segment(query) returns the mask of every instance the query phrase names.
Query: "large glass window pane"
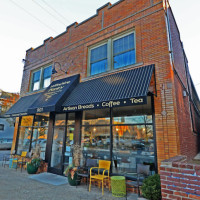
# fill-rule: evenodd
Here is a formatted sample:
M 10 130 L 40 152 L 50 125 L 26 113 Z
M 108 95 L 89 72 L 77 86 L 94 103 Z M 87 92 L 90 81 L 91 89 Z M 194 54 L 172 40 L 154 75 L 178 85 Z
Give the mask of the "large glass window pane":
M 35 115 L 34 126 L 48 126 L 49 122 L 49 114 L 45 113 L 40 113 L 42 114 L 37 114 Z
M 122 173 L 129 173 L 136 172 L 136 164 L 140 163 L 147 164 L 154 164 L 155 162 L 154 148 L 153 129 L 152 125 L 136 125 L 132 126 L 114 126 L 113 129 L 113 159 L 114 163 L 113 168 L 113 172 Z
M 82 163 L 86 162 L 86 159 L 89 158 L 108 160 L 110 159 L 110 127 L 108 126 L 97 126 L 99 127 L 91 126 L 83 126 L 82 129 L 81 148 L 83 149 L 83 158 L 84 158 Z
M 45 88 L 49 86 L 51 82 L 51 78 L 46 78 L 45 80 L 44 78 L 43 88 Z
M 90 59 L 90 64 L 91 64 L 90 66 L 91 70 L 90 74 L 93 75 L 104 72 L 107 70 L 107 44 L 105 44 L 103 45 L 98 47 L 91 50 Z
M 122 52 L 125 52 L 131 50 L 129 49 L 134 49 L 134 35 L 133 33 L 131 34 L 118 39 L 114 40 L 113 45 L 113 49 L 114 55 L 116 55 Z
M 114 69 L 115 69 L 126 66 L 133 64 L 136 62 L 135 59 L 134 39 L 134 33 L 132 33 L 128 35 L 113 41 L 113 47 L 114 65 Z
M 66 143 L 65 151 L 64 156 L 64 167 L 67 167 L 68 165 L 73 163 L 72 150 L 72 146 L 74 143 L 74 126 L 68 126 L 67 128 Z
M 31 137 L 31 128 L 29 127 L 20 127 L 19 136 L 18 143 L 17 154 L 20 154 L 20 156 L 22 151 L 26 151 L 29 152 L 30 141 Z
M 67 124 L 68 125 L 75 125 L 75 113 L 68 113 Z
M 21 126 L 32 126 L 33 120 L 33 116 L 23 116 L 21 120 Z
M 43 88 L 45 88 L 49 86 L 51 81 L 52 67 L 52 66 L 45 68 L 43 72 L 43 85 L 42 83 Z
M 48 128 L 46 127 L 41 127 L 37 128 L 34 128 L 33 130 L 33 134 L 31 146 L 31 150 L 34 152 L 37 146 L 39 148 L 40 154 L 40 159 L 41 157 L 44 161 L 45 157 L 46 145 L 47 140 Z
M 55 119 L 55 126 L 60 126 L 65 125 L 66 118 L 66 114 L 56 114 Z
M 130 50 L 132 51 L 125 52 L 118 55 L 114 56 L 114 69 L 115 69 L 127 66 L 135 63 L 136 62 L 135 59 L 135 50 Z
M 32 90 L 34 91 L 39 89 L 40 83 L 40 75 L 41 71 L 40 70 L 38 71 L 33 73 L 32 82 Z
M 91 110 L 83 111 L 83 116 L 82 125 L 106 125 L 110 124 L 110 109 L 100 109 L 96 110 Z
M 147 104 L 142 105 L 132 106 L 119 107 L 113 108 L 113 124 L 137 124 L 152 123 L 152 112 L 151 101 L 151 97 L 147 97 Z
M 50 166 L 58 169 L 62 169 L 62 155 L 63 143 L 63 139 L 65 131 L 65 127 L 55 127 L 54 130 L 53 140 L 52 147 L 51 160 L 51 164 Z

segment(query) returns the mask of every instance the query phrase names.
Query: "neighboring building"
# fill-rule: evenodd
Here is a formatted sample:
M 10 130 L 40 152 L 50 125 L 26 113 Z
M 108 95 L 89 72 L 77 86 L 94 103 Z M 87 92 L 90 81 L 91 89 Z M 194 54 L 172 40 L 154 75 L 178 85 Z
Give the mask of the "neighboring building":
M 3 116 L 8 109 L 19 99 L 19 94 L 15 93 L 12 93 L 6 92 L 0 89 L 0 149 L 11 148 L 11 144 L 13 139 L 14 128 L 15 118 L 3 118 Z M 10 143 L 6 145 L 4 145 L 2 144 L 5 143 Z
M 137 163 L 155 163 L 155 172 L 159 168 L 161 161 L 180 154 L 192 159 L 199 151 L 200 117 L 200 106 L 199 99 L 189 72 L 187 60 L 180 37 L 179 31 L 172 12 L 167 1 L 155 0 L 121 0 L 113 5 L 109 3 L 98 9 L 96 14 L 88 19 L 78 24 L 77 22 L 67 27 L 66 31 L 54 38 L 45 39 L 43 44 L 35 49 L 31 48 L 27 50 L 21 88 L 21 98 L 7 113 L 7 117 L 12 116 L 16 117 L 13 147 L 18 155 L 24 150 L 28 151 L 35 150 L 37 143 L 41 149 L 41 156 L 48 164 L 48 171 L 61 174 L 66 166 L 73 161 L 71 147 L 74 142 L 80 144 L 84 155 L 81 161 L 82 165 L 88 157 L 112 160 L 112 172 L 119 174 L 134 171 Z

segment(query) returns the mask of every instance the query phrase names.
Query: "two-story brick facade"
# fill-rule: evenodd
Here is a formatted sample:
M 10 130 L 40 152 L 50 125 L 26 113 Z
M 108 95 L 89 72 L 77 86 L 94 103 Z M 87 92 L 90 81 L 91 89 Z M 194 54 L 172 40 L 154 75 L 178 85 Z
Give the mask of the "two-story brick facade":
M 41 149 L 41 156 L 48 164 L 48 170 L 61 174 L 65 166 L 72 162 L 71 146 L 75 143 L 79 143 L 84 154 L 81 161 L 82 165 L 88 157 L 112 160 L 112 172 L 121 174 L 135 170 L 137 163 L 154 163 L 157 170 L 162 160 L 181 154 L 192 158 L 198 153 L 199 135 L 200 127 L 198 123 L 200 106 L 198 96 L 195 90 L 188 68 L 187 60 L 180 37 L 179 31 L 172 12 L 167 1 L 163 0 L 121 0 L 112 5 L 109 3 L 98 9 L 95 15 L 80 23 L 76 22 L 67 27 L 66 31 L 54 38 L 49 37 L 40 47 L 27 49 L 21 89 L 21 100 L 6 114 L 18 116 L 15 129 L 13 147 L 19 155 L 22 150 L 33 151 L 38 144 Z

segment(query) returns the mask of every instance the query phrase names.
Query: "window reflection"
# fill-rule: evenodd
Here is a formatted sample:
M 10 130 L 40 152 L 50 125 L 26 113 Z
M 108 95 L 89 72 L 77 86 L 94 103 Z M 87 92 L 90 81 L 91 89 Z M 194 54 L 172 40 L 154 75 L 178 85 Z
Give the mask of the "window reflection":
M 19 136 L 18 143 L 17 154 L 21 154 L 22 151 L 27 151 L 28 153 L 29 149 L 31 136 L 31 127 L 20 127 Z
M 48 132 L 49 114 L 45 113 L 42 113 L 40 114 L 35 115 L 35 120 L 34 117 L 32 116 L 23 116 L 21 120 L 18 143 L 17 152 L 17 154 L 21 154 L 22 151 L 25 151 L 34 153 L 35 150 L 37 145 L 40 153 L 40 158 L 45 159 L 45 155 L 47 136 Z M 33 124 L 33 119 L 34 119 L 34 123 Z M 32 137 L 32 141 L 31 139 Z
M 87 159 L 87 158 L 91 158 L 105 160 L 109 160 L 110 158 L 110 126 L 108 126 L 110 123 L 110 110 L 108 109 L 103 109 L 99 110 L 95 110 L 85 111 L 83 113 L 83 120 L 81 143 L 81 147 L 83 151 L 83 161 L 80 163 L 85 163 Z
M 108 124 L 106 125 L 110 124 L 110 110 L 108 109 L 99 109 L 97 110 L 92 110 L 84 111 L 83 113 L 83 117 L 82 124 L 85 125 L 99 125 Z

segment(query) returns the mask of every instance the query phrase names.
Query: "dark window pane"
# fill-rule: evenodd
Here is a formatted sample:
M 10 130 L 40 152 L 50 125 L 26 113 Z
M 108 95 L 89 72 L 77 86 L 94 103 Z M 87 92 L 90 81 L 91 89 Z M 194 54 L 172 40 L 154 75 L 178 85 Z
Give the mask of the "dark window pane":
M 152 114 L 151 101 L 151 97 L 148 97 L 147 100 L 147 104 L 143 105 L 131 106 L 127 106 L 123 107 L 113 108 L 113 123 L 116 124 L 141 124 L 152 123 Z
M 50 77 L 51 77 L 52 71 L 52 66 L 48 67 L 44 69 L 44 74 L 43 75 L 44 79 Z
M 131 34 L 116 40 L 113 43 L 113 51 L 114 55 L 118 54 L 122 52 L 128 51 L 134 48 L 134 35 L 133 33 Z
M 40 79 L 40 75 L 41 71 L 36 71 L 38 72 L 34 72 L 33 75 L 33 82 L 38 82 Z
M 130 65 L 135 63 L 135 50 L 130 50 L 132 51 L 125 52 L 121 54 L 119 54 L 115 56 L 114 57 L 114 69 L 120 68 L 126 66 Z
M 41 113 L 43 114 L 37 114 L 35 115 L 34 126 L 48 126 L 49 122 L 49 114 Z
M 105 124 L 109 125 L 110 123 L 110 110 L 108 109 L 99 109 L 97 110 L 92 110 L 84 111 L 83 113 L 83 117 L 82 124 L 85 125 L 101 125 Z
M 107 67 L 107 60 L 101 60 L 101 61 L 91 64 L 91 75 L 93 75 L 101 73 L 106 71 Z
M 98 74 L 106 71 L 107 69 L 107 44 L 101 46 L 91 50 L 90 60 L 91 64 L 91 73 L 90 71 L 91 75 L 93 75 Z
M 75 123 L 75 113 L 68 113 L 67 124 L 68 125 L 74 125 Z
M 58 126 L 65 125 L 66 115 L 67 114 L 56 114 L 55 119 L 55 126 Z
M 93 63 L 96 62 L 100 60 L 105 60 L 103 59 L 107 58 L 107 44 L 103 45 L 94 49 L 91 50 L 91 56 L 90 60 L 92 64 Z

